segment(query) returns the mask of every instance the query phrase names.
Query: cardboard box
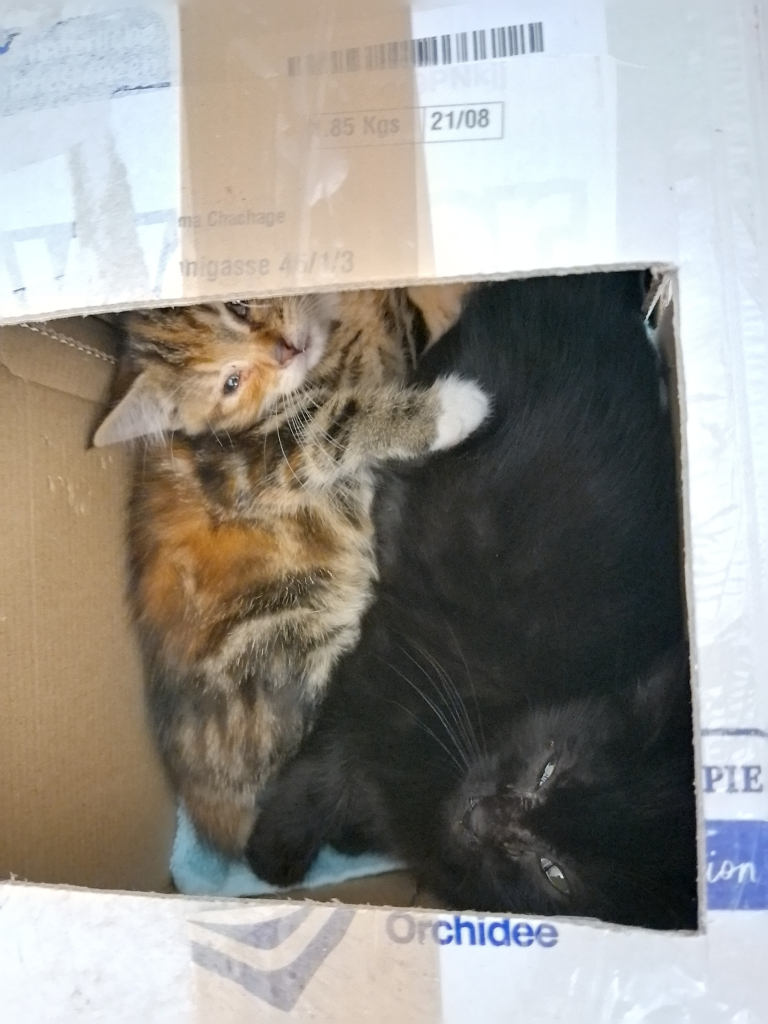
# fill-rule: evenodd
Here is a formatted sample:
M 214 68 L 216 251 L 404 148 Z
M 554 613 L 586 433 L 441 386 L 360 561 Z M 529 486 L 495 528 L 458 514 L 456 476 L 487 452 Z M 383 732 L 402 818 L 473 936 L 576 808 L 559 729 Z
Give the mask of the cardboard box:
M 373 1020 L 507 1020 L 752 1022 L 768 1018 L 764 963 L 768 926 L 768 449 L 766 44 L 764 3 L 747 0 L 574 0 L 565 11 L 548 0 L 511 0 L 460 7 L 431 2 L 220 4 L 82 0 L 53 9 L 33 0 L 11 0 L 0 15 L 0 316 L 1 505 L 0 662 L 2 668 L 0 870 L 43 884 L 0 884 L 0 990 L 7 1021 Z M 110 309 L 302 290 L 561 272 L 650 265 L 674 272 L 684 502 L 686 578 L 693 648 L 706 910 L 696 935 L 662 934 L 571 920 L 544 921 L 286 901 L 214 901 L 105 891 L 165 888 L 174 813 L 143 722 L 140 675 L 122 601 L 122 509 L 127 476 L 119 453 L 85 451 L 86 439 L 106 393 L 114 350 L 108 326 L 72 316 Z M 401 879 L 392 902 L 405 902 L 409 882 Z

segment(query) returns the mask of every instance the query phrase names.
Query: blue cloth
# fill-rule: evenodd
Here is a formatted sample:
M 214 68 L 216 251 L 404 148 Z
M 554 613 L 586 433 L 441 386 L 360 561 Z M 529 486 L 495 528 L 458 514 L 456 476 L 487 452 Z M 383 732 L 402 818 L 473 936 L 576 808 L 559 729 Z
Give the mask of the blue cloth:
M 185 812 L 180 807 L 170 867 L 174 883 L 179 892 L 188 895 L 205 895 L 225 897 L 254 896 L 284 891 L 261 880 L 241 861 L 230 860 L 211 848 L 198 837 Z M 320 853 L 300 887 L 310 888 L 339 883 L 350 879 L 381 874 L 401 868 L 403 865 L 389 858 L 375 854 L 347 856 L 326 847 Z

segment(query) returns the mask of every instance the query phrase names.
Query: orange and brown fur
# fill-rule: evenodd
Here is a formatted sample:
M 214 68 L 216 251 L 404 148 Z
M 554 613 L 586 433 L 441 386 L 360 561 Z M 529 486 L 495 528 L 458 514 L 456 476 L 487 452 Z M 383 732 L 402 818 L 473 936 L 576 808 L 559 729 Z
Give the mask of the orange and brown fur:
M 162 754 L 173 783 L 199 833 L 224 853 L 240 854 L 254 823 L 258 795 L 266 780 L 295 749 L 311 722 L 335 661 L 357 642 L 360 619 L 370 601 L 376 570 L 370 512 L 377 461 L 415 457 L 459 442 L 483 420 L 488 406 L 483 393 L 473 384 L 448 377 L 427 390 L 408 387 L 418 315 L 404 291 L 367 292 L 172 309 L 129 315 L 126 366 L 134 381 L 95 434 L 95 445 L 148 435 L 153 440 L 138 454 L 130 517 L 131 601 L 146 660 L 149 703 Z

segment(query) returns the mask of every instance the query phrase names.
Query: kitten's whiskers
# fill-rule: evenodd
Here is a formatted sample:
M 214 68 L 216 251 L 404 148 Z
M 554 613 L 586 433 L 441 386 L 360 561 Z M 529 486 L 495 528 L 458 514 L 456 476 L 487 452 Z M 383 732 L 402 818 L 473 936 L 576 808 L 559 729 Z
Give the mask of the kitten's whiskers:
M 481 752 L 468 711 L 457 685 L 450 677 L 445 669 L 437 662 L 436 658 L 420 645 L 416 644 L 417 649 L 430 663 L 444 684 L 447 696 L 451 698 L 456 715 L 460 716 L 469 747 L 479 757 Z
M 298 476 L 291 465 L 284 448 L 280 434 L 280 425 L 277 420 L 277 409 L 275 415 L 276 428 L 274 432 L 276 436 L 285 462 L 294 478 L 303 489 L 309 493 L 309 490 L 304 482 Z
M 459 655 L 464 665 L 467 679 L 471 688 L 477 714 L 477 721 L 480 732 L 480 738 L 482 745 L 483 754 L 487 758 L 488 754 L 481 713 L 477 693 L 470 670 L 457 636 L 449 620 L 445 617 L 446 626 L 452 637 Z
M 437 678 L 442 684 L 442 690 L 435 679 L 426 670 L 407 650 L 401 646 L 401 650 L 424 675 L 433 687 L 438 695 L 443 701 L 447 712 L 451 714 L 457 730 L 462 739 L 465 751 L 471 756 L 480 756 L 480 751 L 465 708 L 457 689 L 445 672 L 429 654 L 416 641 L 412 641 L 414 646 L 430 664 L 437 674 Z
M 462 736 L 458 734 L 445 714 L 435 702 L 412 680 L 390 663 L 387 663 L 389 668 L 393 671 L 416 692 L 434 713 L 443 727 L 446 733 L 459 755 L 466 769 L 470 769 L 471 761 L 464 746 Z
M 315 451 L 320 451 L 335 470 L 337 464 L 323 446 L 318 437 L 318 429 L 308 408 L 304 408 L 298 412 L 295 418 L 299 418 L 301 414 L 302 431 L 308 443 L 302 445 L 299 441 L 302 454 L 306 460 L 311 460 Z M 287 400 L 292 396 L 286 395 L 283 400 Z
M 211 432 L 218 443 L 220 447 L 224 447 L 218 435 L 212 425 L 209 418 L 206 418 L 206 422 L 207 422 Z
M 389 698 L 382 698 L 387 702 L 401 709 L 411 716 L 421 728 L 431 736 L 445 752 L 456 766 L 460 777 L 464 772 L 464 767 L 450 750 L 424 722 L 412 711 L 404 705 Z

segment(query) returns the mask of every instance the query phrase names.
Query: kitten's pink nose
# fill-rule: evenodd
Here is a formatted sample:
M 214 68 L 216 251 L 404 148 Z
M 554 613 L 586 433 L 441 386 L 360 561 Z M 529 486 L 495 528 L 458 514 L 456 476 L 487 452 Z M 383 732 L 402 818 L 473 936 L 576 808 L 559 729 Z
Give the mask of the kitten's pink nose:
M 277 344 L 275 350 L 275 356 L 276 360 L 280 365 L 284 365 L 291 361 L 296 356 L 300 350 L 294 347 L 282 338 Z
M 462 825 L 466 831 L 472 834 L 475 838 L 480 839 L 486 833 L 491 821 L 488 805 L 485 800 L 472 800 L 462 819 Z

